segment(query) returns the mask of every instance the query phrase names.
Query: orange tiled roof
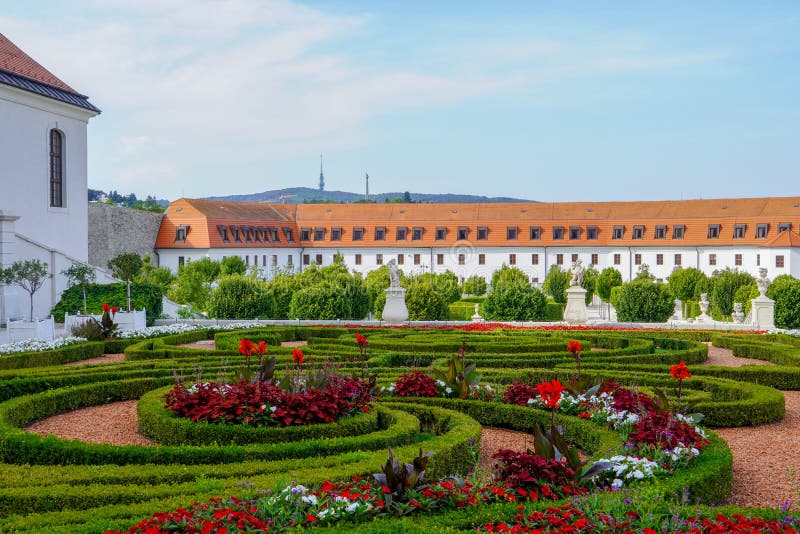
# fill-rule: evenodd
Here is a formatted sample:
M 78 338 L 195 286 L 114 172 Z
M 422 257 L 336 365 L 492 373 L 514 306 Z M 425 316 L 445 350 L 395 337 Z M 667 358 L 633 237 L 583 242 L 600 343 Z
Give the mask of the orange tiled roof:
M 261 243 L 222 242 L 218 225 L 280 226 L 293 229 L 296 240 L 301 229 L 310 229 L 313 239 L 298 244 L 305 247 L 368 246 L 402 246 L 415 247 L 448 246 L 457 243 L 459 228 L 468 229 L 467 241 L 476 246 L 719 246 L 765 245 L 775 238 L 779 223 L 791 223 L 793 228 L 800 226 L 800 197 L 774 197 L 770 198 L 627 202 L 433 204 L 307 204 L 293 205 L 244 203 L 181 199 L 172 203 L 166 213 L 157 244 L 158 248 L 261 247 Z M 185 242 L 175 244 L 175 228 L 180 224 L 202 226 L 202 230 L 195 231 L 193 226 Z M 766 238 L 756 238 L 756 227 L 760 224 L 769 224 Z M 684 239 L 672 239 L 673 226 L 684 226 Z M 321 242 L 313 240 L 314 228 L 325 228 L 325 237 Z M 422 240 L 416 241 L 410 238 L 413 227 L 423 228 Z M 718 238 L 708 238 L 709 225 L 720 225 Z M 407 240 L 396 240 L 398 227 L 408 228 Z M 744 238 L 733 238 L 735 225 L 744 225 Z M 541 227 L 540 239 L 530 240 L 531 226 Z M 564 227 L 564 239 L 554 239 L 553 227 Z M 374 230 L 378 227 L 385 228 L 385 239 L 376 241 Z M 332 228 L 341 228 L 341 240 L 330 241 Z M 579 228 L 580 236 L 577 240 L 568 239 L 571 226 Z M 622 239 L 611 239 L 615 227 L 623 227 Z M 436 240 L 436 228 L 446 228 L 445 240 Z M 586 239 L 589 226 L 597 229 L 597 239 Z M 352 240 L 355 228 L 363 229 L 363 240 Z M 507 239 L 508 228 L 518 228 L 517 239 Z M 655 239 L 656 227 L 665 227 L 664 239 Z M 642 239 L 633 239 L 634 227 L 642 227 Z M 478 239 L 478 228 L 486 228 L 486 239 Z
M 780 233 L 770 242 L 769 242 L 768 246 L 777 248 L 800 247 L 800 236 L 796 232 L 790 231 L 785 231 Z
M 0 68 L 7 71 L 74 93 L 78 93 L 76 91 L 45 68 L 29 56 L 2 34 L 0 32 Z

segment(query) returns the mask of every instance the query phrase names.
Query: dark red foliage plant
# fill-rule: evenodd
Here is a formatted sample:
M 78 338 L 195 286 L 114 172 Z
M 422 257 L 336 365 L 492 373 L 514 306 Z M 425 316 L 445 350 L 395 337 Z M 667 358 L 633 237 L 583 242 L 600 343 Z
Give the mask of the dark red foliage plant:
M 535 387 L 521 382 L 515 382 L 508 386 L 504 394 L 503 402 L 507 404 L 511 404 L 523 406 L 527 406 L 529 399 L 537 397 L 537 391 Z
M 493 455 L 495 466 L 495 480 L 509 488 L 523 489 L 529 492 L 537 492 L 540 497 L 555 499 L 559 499 L 569 495 L 583 494 L 586 490 L 575 484 L 575 471 L 564 462 L 534 454 L 502 449 Z

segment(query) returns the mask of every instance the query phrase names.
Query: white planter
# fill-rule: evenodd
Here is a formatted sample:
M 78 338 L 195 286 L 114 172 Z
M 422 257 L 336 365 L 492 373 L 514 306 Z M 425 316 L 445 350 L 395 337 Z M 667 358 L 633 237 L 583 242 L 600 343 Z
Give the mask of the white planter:
M 9 343 L 31 339 L 35 339 L 47 341 L 52 341 L 55 337 L 55 331 L 54 320 L 51 316 L 49 319 L 31 322 L 27 321 L 9 321 L 7 325 L 7 342 Z
M 78 327 L 93 319 L 100 323 L 103 315 L 72 315 L 68 314 L 65 314 L 64 329 L 64 336 L 72 336 L 72 328 Z
M 118 331 L 124 331 L 137 330 L 146 328 L 146 313 L 145 309 L 140 311 L 122 312 L 118 312 L 114 315 L 113 320 L 118 326 Z

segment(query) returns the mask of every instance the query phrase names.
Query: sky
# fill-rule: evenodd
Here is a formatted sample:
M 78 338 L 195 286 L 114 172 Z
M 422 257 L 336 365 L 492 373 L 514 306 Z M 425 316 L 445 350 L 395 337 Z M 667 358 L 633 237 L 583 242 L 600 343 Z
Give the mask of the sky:
M 327 190 L 364 191 L 364 173 L 370 173 L 370 191 L 450 192 L 549 201 L 643 200 L 797 195 L 800 178 L 800 2 L 698 1 L 385 1 L 129 0 L 0 1 L 0 32 L 103 110 L 89 125 L 89 187 L 168 199 L 249 193 L 286 187 L 316 187 L 323 153 Z

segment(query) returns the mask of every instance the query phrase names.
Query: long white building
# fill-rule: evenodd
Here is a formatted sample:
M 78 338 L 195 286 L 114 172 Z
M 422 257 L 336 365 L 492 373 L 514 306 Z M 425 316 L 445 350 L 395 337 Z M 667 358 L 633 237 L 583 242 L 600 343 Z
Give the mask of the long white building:
M 268 277 L 279 270 L 300 269 L 312 264 L 327 265 L 340 253 L 349 268 L 365 273 L 394 259 L 406 273 L 454 271 L 462 280 L 476 274 L 487 278 L 504 264 L 521 268 L 534 284 L 541 284 L 553 264 L 567 269 L 576 258 L 601 270 L 608 266 L 618 269 L 626 281 L 634 277 L 644 263 L 657 278 L 665 280 L 676 267 L 696 267 L 707 273 L 731 267 L 757 275 L 759 266 L 768 268 L 770 278 L 786 273 L 800 278 L 800 197 L 632 202 L 434 204 L 260 204 L 181 199 L 171 203 L 162 222 L 156 246 L 161 264 L 176 271 L 182 263 L 203 257 L 218 259 L 238 255 L 251 265 L 259 265 Z

